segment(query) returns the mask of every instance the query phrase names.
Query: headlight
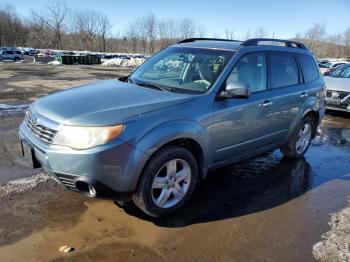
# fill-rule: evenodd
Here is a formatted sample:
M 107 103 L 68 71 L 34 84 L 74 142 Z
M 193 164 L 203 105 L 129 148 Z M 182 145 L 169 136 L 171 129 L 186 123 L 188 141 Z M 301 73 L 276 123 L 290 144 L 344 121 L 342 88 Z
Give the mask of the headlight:
M 74 149 L 86 149 L 98 146 L 99 145 L 104 144 L 110 141 L 118 136 L 123 131 L 124 125 L 116 125 L 118 126 L 96 127 L 90 127 L 68 126 L 64 126 L 58 133 L 53 142 L 53 144 L 58 145 L 62 145 L 70 147 Z

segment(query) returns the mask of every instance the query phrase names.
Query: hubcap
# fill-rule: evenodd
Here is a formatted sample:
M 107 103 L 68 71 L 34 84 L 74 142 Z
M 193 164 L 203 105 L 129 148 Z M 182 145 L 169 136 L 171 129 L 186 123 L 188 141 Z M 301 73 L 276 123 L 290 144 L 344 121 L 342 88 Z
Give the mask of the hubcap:
M 309 123 L 305 123 L 299 131 L 296 142 L 296 150 L 299 154 L 303 153 L 308 146 L 310 142 L 311 138 L 311 126 Z
M 163 166 L 159 170 L 153 181 L 151 190 L 153 202 L 159 207 L 164 208 L 169 208 L 177 204 L 183 199 L 187 192 L 189 188 L 191 180 L 191 170 L 189 164 L 185 160 L 179 159 L 175 159 L 169 161 Z

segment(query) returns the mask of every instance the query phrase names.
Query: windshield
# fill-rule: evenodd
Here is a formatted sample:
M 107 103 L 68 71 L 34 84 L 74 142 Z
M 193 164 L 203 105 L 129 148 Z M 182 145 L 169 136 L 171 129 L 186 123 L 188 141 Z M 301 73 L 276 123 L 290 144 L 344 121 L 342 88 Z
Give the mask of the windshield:
M 227 63 L 234 53 L 233 51 L 221 50 L 216 50 L 197 48 L 172 47 L 164 50 L 149 59 L 141 66 L 129 77 L 129 81 L 135 84 L 144 86 L 157 87 L 162 90 L 167 90 L 175 92 L 198 93 L 203 93 L 207 91 L 215 81 Z
M 331 75 L 333 77 L 346 78 L 350 78 L 350 65 L 345 65 L 341 66 L 334 71 Z

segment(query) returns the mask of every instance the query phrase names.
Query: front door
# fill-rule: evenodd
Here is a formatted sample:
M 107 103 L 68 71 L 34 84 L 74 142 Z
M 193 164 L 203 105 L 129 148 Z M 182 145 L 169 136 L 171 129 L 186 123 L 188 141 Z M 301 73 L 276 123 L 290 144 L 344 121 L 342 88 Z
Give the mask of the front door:
M 214 121 L 212 131 L 212 136 L 213 146 L 215 150 L 214 157 L 214 162 L 218 162 L 237 157 L 268 145 L 274 142 L 272 138 L 277 136 L 271 128 L 271 119 L 274 113 L 273 103 L 270 98 L 270 92 L 267 88 L 267 69 L 266 54 L 263 52 L 253 52 L 244 55 L 235 66 L 229 77 L 230 81 L 235 81 L 247 84 L 252 91 L 252 95 L 248 98 L 240 98 L 220 99 L 215 101 L 213 110 L 214 114 Z

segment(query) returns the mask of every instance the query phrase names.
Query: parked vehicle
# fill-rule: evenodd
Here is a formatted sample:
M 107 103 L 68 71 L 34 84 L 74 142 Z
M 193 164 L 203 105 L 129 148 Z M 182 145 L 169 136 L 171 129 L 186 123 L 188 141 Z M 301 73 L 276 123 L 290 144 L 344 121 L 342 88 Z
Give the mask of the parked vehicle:
M 4 60 L 19 61 L 24 59 L 24 58 L 21 52 L 17 50 L 4 50 L 0 52 L 0 60 Z
M 350 112 L 350 64 L 347 64 L 340 67 L 336 70 L 329 76 L 323 77 L 326 83 L 328 88 L 327 95 L 327 103 L 326 108 L 329 110 L 333 110 L 346 112 Z
M 22 52 L 23 55 L 32 56 L 33 56 L 39 53 L 40 52 L 36 50 L 31 48 L 25 48 L 27 49 L 23 49 Z
M 327 60 L 322 59 L 324 60 L 319 60 L 317 61 L 319 66 L 324 66 L 330 62 L 330 61 L 326 59 Z
M 312 52 L 304 45 L 294 41 L 271 39 L 251 39 L 243 42 L 215 39 L 194 38 L 184 40 L 163 50 L 150 58 L 130 75 L 116 80 L 102 81 L 60 92 L 38 99 L 30 107 L 20 128 L 19 134 L 25 157 L 36 167 L 42 167 L 57 181 L 67 188 L 90 197 L 107 197 L 121 201 L 132 200 L 138 207 L 151 216 L 163 216 L 176 211 L 188 201 L 196 187 L 198 181 L 205 178 L 208 171 L 235 162 L 247 159 L 268 151 L 280 148 L 284 156 L 291 158 L 301 158 L 307 150 L 325 111 L 325 85 Z
M 323 64 L 319 63 L 318 64 L 319 68 L 322 75 L 324 75 L 325 72 L 328 71 L 329 67 L 328 68 L 327 64 L 321 63 Z
M 341 66 L 345 65 L 346 64 L 348 63 L 346 62 L 338 62 L 334 63 L 331 63 L 327 64 L 329 67 L 324 73 L 325 76 L 328 76 L 332 74 L 335 70 Z

